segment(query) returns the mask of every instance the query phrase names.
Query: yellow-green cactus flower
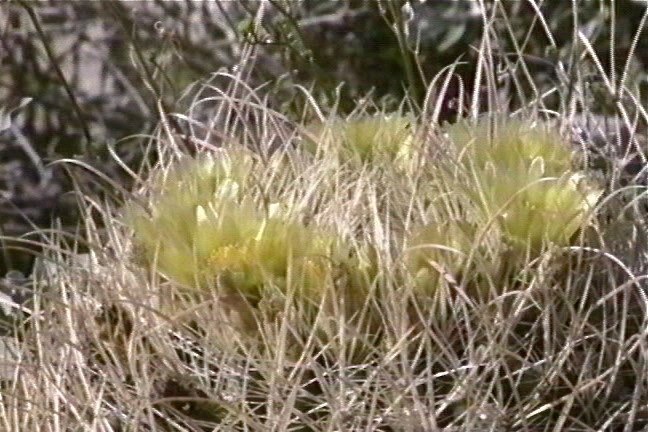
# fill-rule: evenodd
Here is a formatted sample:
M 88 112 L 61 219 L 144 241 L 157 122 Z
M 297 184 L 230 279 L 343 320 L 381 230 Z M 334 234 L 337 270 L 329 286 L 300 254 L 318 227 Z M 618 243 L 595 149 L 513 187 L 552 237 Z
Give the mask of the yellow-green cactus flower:
M 241 200 L 253 163 L 252 156 L 243 152 L 233 152 L 215 156 L 206 156 L 196 160 L 184 161 L 164 179 L 160 178 L 153 182 L 155 186 L 150 213 L 138 208 L 130 207 L 127 212 L 127 222 L 133 228 L 135 244 L 142 260 L 149 263 L 155 261 L 159 269 L 169 278 L 185 285 L 194 285 L 202 283 L 197 274 L 207 255 L 211 252 L 206 244 L 216 234 L 214 226 L 204 223 L 213 214 L 204 210 L 228 202 L 236 203 Z M 230 217 L 240 217 L 242 221 L 248 220 L 252 210 L 249 205 L 238 210 L 242 214 Z M 219 241 L 226 241 L 221 236 Z
M 200 290 L 215 290 L 219 296 L 227 298 L 243 298 L 253 306 L 262 300 L 265 288 L 279 289 L 285 293 L 291 292 L 304 303 L 317 305 L 336 288 L 335 295 L 345 295 L 353 305 L 365 297 L 368 284 L 359 284 L 363 267 L 356 262 L 351 250 L 338 236 L 317 228 L 305 226 L 292 219 L 289 210 L 278 203 L 271 204 L 268 211 L 261 211 L 250 199 L 242 198 L 249 159 L 245 156 L 240 160 L 234 158 L 227 160 L 225 165 L 218 161 L 209 161 L 207 166 L 201 161 L 183 166 L 166 179 L 176 183 L 163 185 L 152 200 L 152 214 L 148 215 L 142 211 L 132 211 L 127 219 L 134 230 L 135 245 L 148 264 L 155 264 L 157 270 L 168 279 L 188 288 Z M 338 281 L 347 270 L 354 275 L 340 288 Z
M 602 192 L 588 183 L 584 175 L 576 172 L 572 167 L 572 150 L 558 134 L 545 126 L 532 127 L 525 123 L 514 121 L 504 122 L 498 119 L 491 128 L 485 120 L 473 126 L 463 123 L 448 127 L 448 136 L 457 149 L 460 165 L 463 166 L 461 185 L 470 199 L 484 210 L 484 219 L 496 218 L 506 238 L 513 244 L 524 249 L 537 252 L 546 244 L 566 245 L 578 230 L 588 222 L 591 211 Z
M 557 132 L 544 124 L 533 126 L 522 121 L 497 119 L 492 125 L 485 118 L 473 125 L 467 122 L 461 122 L 447 127 L 446 131 L 452 143 L 458 146 L 464 163 L 469 163 L 477 169 L 483 170 L 491 164 L 501 174 L 502 170 L 511 171 L 525 171 L 541 161 L 544 175 L 558 177 L 572 168 L 572 151 Z
M 378 160 L 393 160 L 407 158 L 411 153 L 411 148 L 413 144 L 413 122 L 408 118 L 401 116 L 378 116 L 351 120 L 335 120 L 329 123 L 313 125 L 308 128 L 304 145 L 306 149 L 315 154 L 318 150 L 326 152 L 334 152 L 345 160 L 357 159 L 363 162 L 370 162 Z
M 511 240 L 519 246 L 528 248 L 532 251 L 539 251 L 543 245 L 548 243 L 561 246 L 568 245 L 576 232 L 586 224 L 602 191 L 595 189 L 589 188 L 582 183 L 581 174 L 569 173 L 558 179 L 549 179 L 537 181 L 516 192 L 517 194 L 500 214 L 499 219 L 503 230 Z

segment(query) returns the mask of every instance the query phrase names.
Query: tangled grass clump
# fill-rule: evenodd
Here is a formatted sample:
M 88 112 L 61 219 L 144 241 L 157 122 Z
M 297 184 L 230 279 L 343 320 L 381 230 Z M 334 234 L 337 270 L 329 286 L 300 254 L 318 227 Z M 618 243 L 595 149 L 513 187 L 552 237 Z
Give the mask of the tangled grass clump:
M 492 127 L 483 119 L 442 128 L 419 121 L 382 117 L 352 118 L 319 135 L 298 124 L 287 135 L 280 115 L 265 108 L 258 137 L 293 136 L 296 144 L 278 148 L 252 134 L 221 148 L 210 147 L 172 162 L 185 150 L 172 148 L 142 182 L 138 194 L 147 205 L 102 209 L 107 232 L 99 231 L 88 216 L 89 244 L 97 245 L 83 265 L 74 264 L 75 252 L 52 246 L 49 257 L 56 272 L 38 272 L 36 287 L 53 286 L 60 299 L 38 293 L 34 309 L 44 312 L 24 330 L 24 363 L 35 367 L 19 371 L 16 401 L 35 396 L 43 408 L 28 427 L 57 418 L 64 430 L 81 421 L 85 430 L 352 430 L 486 430 L 492 427 L 513 431 L 562 423 L 595 425 L 598 431 L 617 421 L 609 409 L 624 410 L 640 387 L 632 387 L 645 356 L 636 340 L 646 323 L 638 277 L 596 237 L 605 222 L 595 211 L 607 202 L 587 174 L 571 166 L 571 151 L 562 138 L 542 125 L 498 118 Z M 70 412 L 56 409 L 64 393 Z M 64 334 L 73 343 L 54 344 Z M 49 388 L 56 375 L 56 393 Z M 6 406 L 22 408 L 20 401 Z
M 645 342 L 648 324 L 648 227 L 642 193 L 624 194 L 615 171 L 604 192 L 573 160 L 569 137 L 558 130 L 592 108 L 591 75 L 603 75 L 599 87 L 612 103 L 611 123 L 619 150 L 638 163 L 646 160 L 645 149 L 632 137 L 646 131 L 648 117 L 628 76 L 632 58 L 618 65 L 618 55 L 595 59 L 593 28 L 575 28 L 590 20 L 574 19 L 575 52 L 558 54 L 553 87 L 537 82 L 522 43 L 502 56 L 492 50 L 551 30 L 562 22 L 544 19 L 542 7 L 532 7 L 536 25 L 520 34 L 498 2 L 481 2 L 483 29 L 475 82 L 465 82 L 454 74 L 464 66 L 456 63 L 431 80 L 410 61 L 408 26 L 393 22 L 411 80 L 425 79 L 425 94 L 397 103 L 365 99 L 348 115 L 339 102 L 319 107 L 320 88 L 289 90 L 283 77 L 259 87 L 250 71 L 259 64 L 258 50 L 244 43 L 235 69 L 219 72 L 186 93 L 195 97 L 187 113 L 170 114 L 176 106 L 160 99 L 168 85 L 151 82 L 163 71 L 156 66 L 147 81 L 162 118 L 140 167 L 130 167 L 125 146 L 107 150 L 138 186 L 135 197 L 119 188 L 99 197 L 77 191 L 83 223 L 73 236 L 66 230 L 37 231 L 21 240 L 26 244 L 44 243 L 38 269 L 17 289 L 30 295 L 22 306 L 14 292 L 1 296 L 5 306 L 23 311 L 9 339 L 1 339 L 0 430 L 115 431 L 385 431 L 639 431 L 648 428 L 648 349 Z M 268 4 L 262 1 L 249 30 L 264 31 Z M 389 22 L 409 15 L 388 2 L 379 10 Z M 295 31 L 313 25 L 308 17 L 297 16 L 288 23 Z M 294 48 L 289 42 L 273 36 L 268 46 Z M 97 169 L 85 160 L 65 162 L 93 172 Z M 583 153 L 591 146 L 585 133 L 579 138 Z M 440 125 L 452 113 L 458 114 L 455 125 Z M 326 24 L 346 18 L 325 12 Z M 145 60 L 151 53 L 134 51 L 133 59 Z M 116 185 L 108 173 L 96 180 Z M 173 42 L 172 28 L 159 28 Z M 502 23 L 507 35 L 496 32 Z

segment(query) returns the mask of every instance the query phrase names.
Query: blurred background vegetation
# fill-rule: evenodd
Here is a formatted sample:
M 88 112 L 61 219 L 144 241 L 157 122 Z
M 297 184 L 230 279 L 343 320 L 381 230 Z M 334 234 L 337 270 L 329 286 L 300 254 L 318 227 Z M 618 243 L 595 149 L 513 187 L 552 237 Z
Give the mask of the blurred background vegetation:
M 645 93 L 648 39 L 640 33 L 635 51 L 631 49 L 646 10 L 646 2 L 633 0 L 541 0 L 496 2 L 492 0 L 396 0 L 379 2 L 374 0 L 161 1 L 11 1 L 0 4 L 0 236 L 2 243 L 0 274 L 12 269 L 28 272 L 32 259 L 25 243 L 10 240 L 16 236 L 39 241 L 35 228 L 54 226 L 73 233 L 77 228 L 75 185 L 98 188 L 91 171 L 52 162 L 73 157 L 128 188 L 132 184 L 111 153 L 133 168 L 154 154 L 145 153 L 147 136 L 153 132 L 162 114 L 186 111 L 191 105 L 191 90 L 210 80 L 214 71 L 237 71 L 246 52 L 254 55 L 245 80 L 253 87 L 263 87 L 271 106 L 299 121 L 305 97 L 294 84 L 308 88 L 319 103 L 346 114 L 369 99 L 382 109 L 394 109 L 405 96 L 414 112 L 422 109 L 429 88 L 433 97 L 439 94 L 444 68 L 454 63 L 453 76 L 445 86 L 439 120 L 444 121 L 468 114 L 462 107 L 482 88 L 473 89 L 480 46 L 488 41 L 493 58 L 487 59 L 499 73 L 493 78 L 502 92 L 499 109 L 512 110 L 525 104 L 565 113 L 578 65 L 589 92 L 589 112 L 614 115 L 615 99 L 601 82 L 600 73 L 575 29 L 594 47 L 605 73 L 617 79 L 630 56 L 628 84 L 640 97 Z M 178 134 L 191 133 L 181 124 L 172 124 Z M 491 21 L 489 34 L 484 35 L 485 21 Z M 546 97 L 539 97 L 547 89 L 556 89 Z

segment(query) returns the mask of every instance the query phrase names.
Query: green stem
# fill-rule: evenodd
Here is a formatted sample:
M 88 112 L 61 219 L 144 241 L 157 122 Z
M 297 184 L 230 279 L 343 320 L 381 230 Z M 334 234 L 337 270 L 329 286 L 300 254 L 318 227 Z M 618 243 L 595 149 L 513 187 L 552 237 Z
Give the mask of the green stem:
M 415 102 L 421 102 L 417 76 L 416 76 L 413 61 L 413 53 L 408 46 L 404 26 L 406 25 L 400 17 L 398 7 L 404 5 L 404 2 L 396 2 L 388 1 L 387 4 L 391 17 L 391 24 L 390 20 L 386 19 L 387 23 L 393 25 L 392 29 L 396 37 L 401 55 L 404 68 L 408 83 L 408 88 L 410 95 Z

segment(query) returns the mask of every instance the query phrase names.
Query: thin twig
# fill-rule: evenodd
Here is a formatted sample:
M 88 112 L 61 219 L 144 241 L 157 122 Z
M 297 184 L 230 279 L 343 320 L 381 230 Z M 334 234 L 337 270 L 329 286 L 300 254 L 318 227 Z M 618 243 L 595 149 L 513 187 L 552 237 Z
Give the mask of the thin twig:
M 83 149 L 84 153 L 85 153 L 92 140 L 91 134 L 84 118 L 79 104 L 57 61 L 40 24 L 40 22 L 33 8 L 24 0 L 18 0 L 18 2 L 25 10 L 28 14 L 34 26 L 45 49 L 47 56 L 62 84 L 72 104 L 75 113 L 78 119 L 84 135 L 87 142 Z

